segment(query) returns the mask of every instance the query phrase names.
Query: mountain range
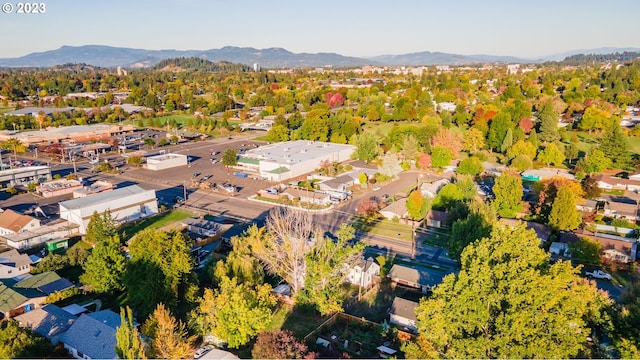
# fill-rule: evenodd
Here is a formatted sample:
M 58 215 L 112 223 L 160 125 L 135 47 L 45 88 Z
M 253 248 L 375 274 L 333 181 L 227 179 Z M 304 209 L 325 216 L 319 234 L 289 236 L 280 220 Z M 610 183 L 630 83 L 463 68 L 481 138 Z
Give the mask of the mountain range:
M 249 47 L 239 47 L 227 46 L 219 49 L 199 50 L 150 50 L 94 45 L 63 46 L 55 50 L 32 53 L 21 57 L 0 59 L 0 67 L 47 67 L 71 63 L 81 63 L 104 67 L 144 68 L 153 66 L 164 59 L 180 57 L 196 57 L 215 62 L 220 61 L 250 65 L 257 63 L 263 68 L 314 67 L 329 65 L 338 67 L 370 65 L 461 65 L 494 62 L 523 63 L 537 63 L 545 61 L 557 61 L 574 54 L 598 54 L 629 51 L 640 51 L 638 48 L 608 48 L 576 50 L 539 59 L 524 59 L 510 56 L 478 55 L 463 55 L 428 51 L 397 55 L 384 55 L 367 58 L 350 57 L 334 53 L 294 53 L 282 48 L 257 49 Z

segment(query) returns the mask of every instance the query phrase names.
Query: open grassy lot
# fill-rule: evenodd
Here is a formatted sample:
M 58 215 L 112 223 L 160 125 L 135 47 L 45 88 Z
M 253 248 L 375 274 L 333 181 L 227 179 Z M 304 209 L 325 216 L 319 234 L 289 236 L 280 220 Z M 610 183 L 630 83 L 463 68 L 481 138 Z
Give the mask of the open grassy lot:
M 141 220 L 125 224 L 120 229 L 121 238 L 125 241 L 127 241 L 137 233 L 147 228 L 156 229 L 172 223 L 180 221 L 194 215 L 194 214 L 185 210 L 179 209 L 177 210 L 173 210 L 151 217 Z
M 412 241 L 412 227 L 409 225 L 398 223 L 385 219 L 367 219 L 360 217 L 353 224 L 357 231 L 364 232 L 377 235 L 390 237 L 408 241 Z

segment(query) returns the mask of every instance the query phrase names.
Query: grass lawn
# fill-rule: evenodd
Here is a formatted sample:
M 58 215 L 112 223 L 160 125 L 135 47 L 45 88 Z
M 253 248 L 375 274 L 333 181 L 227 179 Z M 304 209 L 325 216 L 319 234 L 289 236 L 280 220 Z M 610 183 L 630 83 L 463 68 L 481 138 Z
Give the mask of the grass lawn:
M 625 195 L 625 191 L 623 190 L 619 190 L 614 189 L 610 190 L 602 190 L 602 194 L 612 195 L 619 196 L 623 196 Z
M 120 229 L 121 238 L 125 241 L 129 240 L 132 237 L 139 232 L 147 228 L 156 229 L 172 223 L 180 221 L 194 215 L 193 213 L 179 209 L 177 210 L 173 210 L 142 220 L 125 224 Z
M 16 108 L 10 107 L 0 107 L 0 114 L 1 114 L 13 111 Z
M 580 141 L 577 146 L 580 151 L 585 153 L 593 147 L 598 145 L 601 134 L 598 134 L 579 131 L 575 131 Z M 630 137 L 628 139 L 630 149 L 633 153 L 640 154 L 640 137 L 636 136 Z
M 353 225 L 357 231 L 364 232 L 377 235 L 390 237 L 408 241 L 412 241 L 412 227 L 409 225 L 398 223 L 385 219 L 379 219 L 368 221 L 360 217 Z
M 284 329 L 292 331 L 297 338 L 302 339 L 325 321 L 326 321 L 328 317 L 323 317 L 314 309 L 310 307 L 290 305 L 283 303 L 279 303 L 278 307 L 275 312 L 273 320 L 268 328 L 269 330 Z

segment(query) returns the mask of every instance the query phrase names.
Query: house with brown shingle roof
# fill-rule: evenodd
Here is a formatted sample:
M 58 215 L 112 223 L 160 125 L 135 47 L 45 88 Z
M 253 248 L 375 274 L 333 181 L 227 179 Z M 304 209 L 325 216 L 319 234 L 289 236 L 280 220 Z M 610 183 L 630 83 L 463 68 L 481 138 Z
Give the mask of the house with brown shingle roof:
M 35 229 L 40 227 L 40 220 L 36 218 L 18 213 L 10 209 L 8 209 L 1 213 L 0 214 L 0 235 L 10 235 L 19 233 Z

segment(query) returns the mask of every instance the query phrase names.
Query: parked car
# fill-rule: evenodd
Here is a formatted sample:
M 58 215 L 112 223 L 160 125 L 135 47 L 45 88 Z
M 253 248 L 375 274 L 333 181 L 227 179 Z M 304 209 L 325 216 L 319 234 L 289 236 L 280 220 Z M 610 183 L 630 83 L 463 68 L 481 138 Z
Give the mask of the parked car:
M 203 181 L 205 181 L 211 178 L 211 177 L 214 175 L 208 174 L 203 177 Z
M 202 347 L 196 350 L 196 351 L 194 354 L 194 359 L 198 359 L 200 358 L 215 348 L 211 345 L 206 345 Z
M 374 186 L 373 190 L 376 191 L 380 190 L 382 188 L 379 186 Z
M 194 177 L 192 178 L 196 178 L 202 173 L 197 172 L 194 172 L 192 176 Z
M 611 278 L 612 278 L 610 274 L 605 272 L 601 270 L 595 270 L 591 272 L 586 272 L 585 275 L 589 277 L 597 278 L 598 279 L 602 279 L 611 280 Z

